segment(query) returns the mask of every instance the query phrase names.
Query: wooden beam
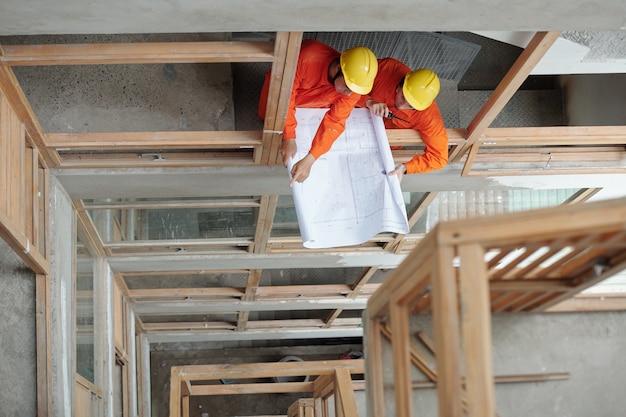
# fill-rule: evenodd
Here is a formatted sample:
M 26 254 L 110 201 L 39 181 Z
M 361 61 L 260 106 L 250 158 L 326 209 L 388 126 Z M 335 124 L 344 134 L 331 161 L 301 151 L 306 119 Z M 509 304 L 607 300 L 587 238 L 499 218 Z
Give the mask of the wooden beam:
M 51 407 L 51 396 L 49 378 L 51 374 L 50 352 L 50 324 L 48 276 L 37 274 L 35 278 L 36 290 L 36 297 L 35 301 L 36 313 L 36 337 L 37 345 L 36 349 L 37 361 L 37 417 L 44 417 L 49 415 L 48 411 Z
M 335 384 L 337 393 L 339 398 L 335 399 L 336 403 L 341 409 L 341 414 L 347 417 L 358 416 L 357 406 L 350 373 L 346 368 L 335 368 Z
M 392 344 L 396 407 L 395 412 L 398 417 L 408 417 L 412 416 L 412 403 L 411 372 L 409 348 L 410 344 L 409 335 L 409 309 L 407 305 L 402 304 L 399 297 L 393 297 L 390 302 L 390 320 L 391 330 L 394 336 L 391 340 Z
M 285 393 L 306 393 L 313 392 L 313 382 L 287 382 L 261 383 L 239 384 L 217 385 L 192 385 L 192 396 L 199 396 L 228 395 L 251 394 L 262 394 Z
M 56 154 L 50 152 L 46 149 L 43 130 L 27 98 L 11 68 L 2 62 L 3 56 L 0 49 L 0 90 L 6 97 L 11 107 L 23 125 L 28 136 L 34 147 L 38 149 L 42 158 L 42 162 L 45 168 L 60 166 L 60 160 Z
M 88 132 L 50 133 L 44 134 L 45 146 L 59 151 L 64 150 L 78 151 L 83 150 L 103 150 L 112 149 L 116 150 L 151 149 L 183 149 L 187 148 L 200 149 L 230 149 L 262 147 L 261 131 L 161 131 L 159 132 Z
M 170 386 L 170 408 L 169 417 L 181 417 L 181 384 L 183 380 L 181 377 L 182 375 L 177 367 L 171 367 Z
M 383 352 L 382 339 L 381 335 L 383 326 L 378 318 L 371 318 L 366 309 L 364 318 L 366 325 L 365 343 L 367 347 L 369 365 L 367 378 L 368 382 L 368 405 L 374 416 L 384 416 L 385 413 L 383 365 L 382 360 Z
M 268 242 L 270 237 L 279 196 L 275 195 L 273 196 L 263 196 L 261 200 L 254 240 L 254 253 L 268 253 Z
M 361 299 L 349 300 L 344 297 L 339 297 L 335 298 L 319 298 L 300 300 L 296 299 L 290 300 L 274 300 L 268 301 L 264 300 L 250 301 L 250 302 L 235 300 L 215 300 L 211 302 L 194 300 L 166 301 L 152 301 L 136 302 L 134 306 L 135 312 L 140 315 L 155 314 L 161 314 L 166 311 L 169 314 L 186 314 L 233 313 L 241 311 L 261 311 L 310 310 L 324 310 L 336 308 L 341 308 L 355 310 L 361 310 L 365 308 L 366 304 L 366 299 Z
M 152 299 L 156 298 L 163 299 L 163 298 L 170 299 L 180 298 L 189 299 L 214 298 L 242 298 L 244 295 L 244 290 L 240 288 L 222 287 L 216 287 L 214 288 L 162 288 L 140 289 L 129 289 L 129 296 L 133 301 L 137 301 L 140 299 Z
M 438 246 L 435 252 L 436 257 L 432 266 L 432 302 L 434 339 L 437 352 L 436 361 L 438 376 L 438 400 L 440 416 L 462 417 L 462 409 L 460 332 L 458 310 L 458 291 L 455 272 L 453 266 L 454 250 L 449 246 Z
M 578 295 L 554 305 L 544 311 L 548 313 L 565 312 L 583 312 L 616 311 L 626 311 L 626 296 L 623 294 L 618 293 L 614 294 L 584 294 Z
M 110 201 L 112 202 L 100 201 L 85 202 L 79 207 L 74 207 L 78 210 L 96 210 L 119 209 L 123 210 L 132 209 L 178 209 L 201 208 L 233 208 L 260 207 L 260 202 L 258 198 L 242 199 L 234 199 L 230 200 L 224 199 L 210 199 L 181 200 L 165 200 L 136 201 L 132 200 L 120 201 Z
M 69 44 L 20 45 L 3 45 L 4 56 L 0 57 L 0 63 L 9 66 L 73 65 L 96 64 L 137 64 L 160 63 L 199 63 L 242 62 L 272 62 L 274 43 L 266 41 L 256 41 L 250 42 L 238 41 L 214 42 L 164 42 Z
M 489 128 L 483 130 L 480 141 L 482 146 L 512 147 L 519 146 L 557 146 L 606 145 L 623 145 L 626 141 L 626 134 L 622 126 L 551 126 L 547 127 L 523 127 Z
M 461 311 L 461 323 L 464 345 L 466 377 L 466 388 L 468 403 L 468 417 L 495 417 L 495 402 L 492 358 L 491 325 L 488 279 L 484 258 L 484 251 L 479 244 L 461 245 L 458 250 L 461 264 L 459 271 L 459 288 Z
M 282 134 L 285 122 L 298 60 L 303 32 L 277 32 L 276 37 L 274 55 L 274 60 L 271 73 L 266 114 L 263 133 L 263 141 L 264 147 L 262 158 L 262 165 L 272 165 L 282 163 L 279 151 L 282 140 Z
M 467 143 L 461 148 L 453 162 L 458 162 L 460 157 L 471 148 L 475 148 L 475 145 L 478 139 L 495 119 L 499 113 L 505 106 L 543 56 L 560 35 L 560 32 L 537 32 L 524 50 L 482 107 L 467 128 Z M 461 174 L 465 175 L 469 172 L 472 162 L 472 158 L 468 156 Z
M 249 271 L 247 283 L 244 295 L 242 300 L 247 301 L 254 301 L 256 298 L 256 293 L 258 289 L 260 280 L 262 275 L 262 271 L 258 269 L 254 269 Z M 239 315 L 237 322 L 237 330 L 242 331 L 246 330 L 249 317 L 249 311 L 242 311 L 238 313 Z
M 292 362 L 260 363 L 232 364 L 200 365 L 179 366 L 173 367 L 181 379 L 192 381 L 212 381 L 226 378 L 229 379 L 244 379 L 277 377 L 325 375 L 332 375 L 336 367 L 345 367 L 353 374 L 360 374 L 364 373 L 364 362 L 361 358 L 352 360 L 335 360 Z
M 0 236 L 31 269 L 37 274 L 49 275 L 50 265 L 49 261 L 42 256 L 38 251 L 32 251 L 31 248 L 32 248 L 30 240 L 23 234 L 22 230 L 18 230 L 17 228 L 4 214 L 0 213 Z

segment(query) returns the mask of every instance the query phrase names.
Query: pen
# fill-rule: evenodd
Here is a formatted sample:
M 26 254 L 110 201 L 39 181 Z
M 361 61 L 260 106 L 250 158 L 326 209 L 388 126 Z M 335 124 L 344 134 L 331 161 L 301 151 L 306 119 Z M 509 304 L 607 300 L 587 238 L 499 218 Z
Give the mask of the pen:
M 401 121 L 407 123 L 409 123 L 410 122 L 406 120 L 394 115 L 394 114 L 390 112 L 387 114 L 387 118 L 400 120 Z

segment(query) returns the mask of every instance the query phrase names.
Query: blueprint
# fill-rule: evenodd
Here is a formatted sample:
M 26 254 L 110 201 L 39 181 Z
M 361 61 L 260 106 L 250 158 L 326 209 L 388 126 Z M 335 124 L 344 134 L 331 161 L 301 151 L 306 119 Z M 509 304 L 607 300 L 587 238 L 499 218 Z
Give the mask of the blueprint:
M 335 141 L 330 151 L 323 155 L 314 163 L 309 177 L 302 183 L 295 183 L 292 189 L 299 226 L 304 246 L 308 248 L 327 248 L 362 244 L 380 232 L 408 233 L 409 229 L 405 205 L 397 176 L 390 176 L 385 174 L 395 168 L 382 119 L 371 114 L 368 109 L 354 109 L 346 124 L 345 132 Z M 297 161 L 306 156 L 321 120 L 327 109 L 298 108 L 295 113 L 298 123 L 296 132 L 298 153 L 288 164 L 288 173 Z

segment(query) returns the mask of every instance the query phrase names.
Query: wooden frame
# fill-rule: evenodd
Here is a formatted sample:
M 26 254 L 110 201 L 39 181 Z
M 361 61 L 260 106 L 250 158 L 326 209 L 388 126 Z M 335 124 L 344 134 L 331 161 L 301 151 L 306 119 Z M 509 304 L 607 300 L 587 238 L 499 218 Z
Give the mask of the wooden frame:
M 0 151 L 11 156 L 0 162 L 0 189 L 10 196 L 0 206 L 0 234 L 41 278 L 49 271 L 49 250 L 47 230 L 48 168 L 115 167 L 247 166 L 280 164 L 279 148 L 302 32 L 278 32 L 275 42 L 225 42 L 3 46 L 0 55 Z M 168 62 L 272 62 L 272 70 L 268 114 L 263 131 L 197 132 L 44 133 L 12 70 L 12 66 L 130 64 L 163 63 Z M 464 163 L 463 175 L 560 174 L 623 172 L 625 137 L 620 126 L 494 129 L 489 126 L 557 36 L 558 32 L 540 32 L 534 38 L 467 129 L 448 129 L 451 162 Z M 372 265 L 353 286 L 335 285 L 307 288 L 303 286 L 265 287 L 259 285 L 260 269 L 250 269 L 246 288 L 181 289 L 171 297 L 192 295 L 205 303 L 230 297 L 246 303 L 274 301 L 309 301 L 321 297 L 337 302 L 326 319 L 302 320 L 250 321 L 247 308 L 240 309 L 235 323 L 214 323 L 207 329 L 198 329 L 196 323 L 143 323 L 137 318 L 138 330 L 151 334 L 186 329 L 196 332 L 231 329 L 241 331 L 274 328 L 357 328 L 360 320 L 341 318 L 344 302 L 361 301 L 378 289 L 379 284 L 366 284 L 377 267 Z M 177 254 L 184 251 L 200 253 L 272 254 L 312 252 L 302 247 L 298 237 L 270 237 L 278 196 L 261 196 L 255 234 L 250 238 L 178 242 L 104 243 L 86 212 L 91 207 L 78 200 L 73 204 L 98 257 L 154 254 Z M 495 271 L 495 265 L 516 251 L 506 246 L 488 265 L 486 274 L 491 274 L 489 301 L 495 311 L 533 311 L 557 304 L 581 288 L 578 271 L 572 266 L 573 275 L 560 278 L 527 276 L 531 269 L 519 266 L 530 254 Z M 468 326 L 485 320 L 484 312 L 468 311 L 469 324 L 454 321 L 454 303 L 442 297 L 455 289 L 454 274 L 445 269 L 455 254 L 448 252 L 440 255 L 427 275 L 447 272 L 446 279 L 430 296 L 422 284 L 408 292 L 406 297 L 393 299 L 395 307 L 388 312 L 396 318 L 395 330 L 401 330 L 408 310 L 446 315 L 439 326 Z M 340 248 L 335 252 L 375 253 L 409 253 L 420 241 L 400 235 L 381 235 L 356 248 Z M 390 145 L 422 148 L 424 143 L 413 130 L 389 130 Z M 142 300 L 133 300 L 133 306 L 143 307 L 163 294 L 156 290 L 135 293 Z M 448 339 L 441 332 L 437 338 L 453 358 L 458 337 Z M 409 216 L 412 225 L 436 195 L 432 193 Z M 484 355 L 485 333 L 468 341 L 475 349 L 476 355 Z M 474 263 L 478 248 L 472 244 L 463 247 L 464 259 Z M 479 411 L 489 413 L 489 392 L 481 392 Z M 494 169 L 493 164 L 521 160 L 525 163 L 510 169 Z M 586 161 L 585 166 L 572 169 L 559 165 L 559 160 Z M 393 151 L 397 162 L 408 160 L 415 151 Z M 552 271 L 560 272 L 561 266 L 582 255 L 578 252 L 559 261 Z M 395 351 L 406 365 L 410 350 L 396 345 Z M 487 380 L 483 368 L 473 370 L 472 380 Z M 50 398 L 43 398 L 47 387 L 39 387 L 40 404 L 49 403 Z M 38 369 L 44 371 L 43 354 L 38 346 Z M 484 289 L 472 287 L 475 298 L 485 297 Z M 414 305 L 408 300 L 417 293 L 425 297 Z M 456 376 L 453 369 L 440 369 L 449 379 Z M 580 247 L 598 242 L 584 239 L 576 243 Z M 149 207 L 173 207 L 165 203 L 153 202 Z M 459 393 L 458 386 L 450 384 L 448 392 Z M 451 403 L 449 410 L 456 413 L 459 404 Z M 409 393 L 403 391 L 398 398 L 405 399 Z
M 200 395 L 229 395 L 298 392 L 307 393 L 314 393 L 316 398 L 325 398 L 336 389 L 339 394 L 335 401 L 338 410 L 345 414 L 335 414 L 339 416 L 355 416 L 356 405 L 353 392 L 351 374 L 364 374 L 364 360 L 336 360 L 334 361 L 316 361 L 218 365 L 173 366 L 171 370 L 170 389 L 170 417 L 189 417 L 189 397 Z M 222 379 L 240 380 L 274 377 L 289 377 L 292 376 L 318 376 L 313 382 L 240 383 L 225 385 L 210 383 Z
M 462 416 L 465 408 L 469 416 L 495 416 L 491 351 L 490 312 L 538 312 L 545 311 L 626 267 L 626 198 L 613 200 L 441 223 L 432 231 L 368 301 L 367 316 L 367 333 L 371 364 L 368 378 L 372 378 L 374 409 L 381 411 L 382 388 L 380 335 L 387 326 L 391 326 L 396 396 L 396 415 L 409 417 L 412 413 L 412 384 L 407 370 L 410 360 L 411 344 L 408 332 L 410 314 L 432 313 L 440 416 Z M 463 356 L 466 369 L 464 389 L 461 365 Z

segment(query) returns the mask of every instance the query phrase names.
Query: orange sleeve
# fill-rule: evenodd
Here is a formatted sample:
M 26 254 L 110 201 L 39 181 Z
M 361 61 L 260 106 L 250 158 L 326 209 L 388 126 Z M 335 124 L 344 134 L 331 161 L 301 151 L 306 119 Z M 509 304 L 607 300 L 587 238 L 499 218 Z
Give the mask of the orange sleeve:
M 436 103 L 434 103 L 423 111 L 419 112 L 420 124 L 414 127 L 420 134 L 425 146 L 423 154 L 416 155 L 409 161 L 406 164 L 408 174 L 422 173 L 440 169 L 447 165 L 448 161 L 448 138 L 442 117 Z
M 335 140 L 344 132 L 347 119 L 361 97 L 359 94 L 353 93 L 348 96 L 343 95 L 333 103 L 330 109 L 323 118 L 313 139 L 309 153 L 317 159 L 322 155 L 330 150 Z

